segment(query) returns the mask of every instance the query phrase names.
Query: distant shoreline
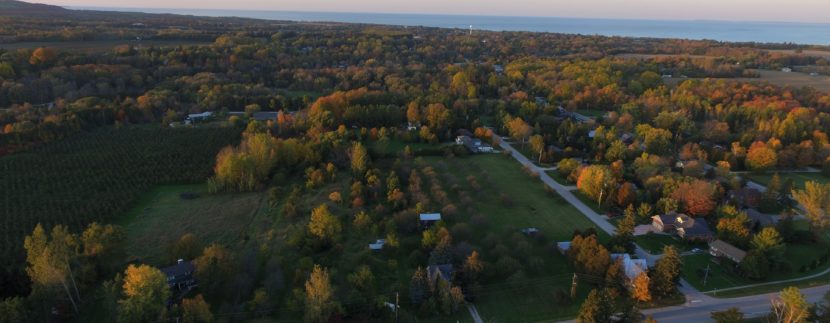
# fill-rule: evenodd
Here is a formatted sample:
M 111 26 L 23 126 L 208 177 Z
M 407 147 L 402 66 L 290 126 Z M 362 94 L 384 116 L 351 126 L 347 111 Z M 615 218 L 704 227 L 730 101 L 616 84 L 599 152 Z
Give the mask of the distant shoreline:
M 707 20 L 642 20 L 578 18 L 495 16 L 483 16 L 381 13 L 357 13 L 235 10 L 142 8 L 98 7 L 69 6 L 68 9 L 176 14 L 215 17 L 235 17 L 285 21 L 359 23 L 405 26 L 415 26 L 468 29 L 471 24 L 474 30 L 503 31 L 548 32 L 571 34 L 654 38 L 668 38 L 735 42 L 788 43 L 826 46 L 830 45 L 830 23 L 764 22 L 715 21 Z

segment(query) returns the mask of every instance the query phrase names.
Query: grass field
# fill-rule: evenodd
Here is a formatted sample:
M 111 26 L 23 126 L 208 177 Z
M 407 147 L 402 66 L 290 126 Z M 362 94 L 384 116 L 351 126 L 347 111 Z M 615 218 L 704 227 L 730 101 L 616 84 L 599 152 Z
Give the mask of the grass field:
M 128 236 L 128 256 L 162 267 L 170 259 L 166 259 L 165 248 L 186 233 L 194 234 L 206 245 L 214 242 L 228 244 L 244 240 L 248 228 L 257 213 L 261 208 L 263 193 L 228 194 L 208 195 L 206 185 L 194 185 L 163 186 L 157 187 L 140 199 L 138 203 L 123 217 L 116 222 L 123 226 Z M 186 192 L 195 193 L 199 197 L 192 199 L 182 199 L 180 194 Z
M 806 181 L 815 181 L 824 184 L 830 182 L 830 178 L 826 177 L 820 173 L 794 172 L 796 173 L 778 173 L 782 183 L 789 179 L 793 181 L 793 187 L 799 189 L 804 189 Z M 774 174 L 768 173 L 770 174 L 747 174 L 746 176 L 753 181 L 764 186 L 768 185 Z
M 807 73 L 795 72 L 786 72 L 770 70 L 752 70 L 760 74 L 758 78 L 729 78 L 723 79 L 728 81 L 751 82 L 767 82 L 779 86 L 789 86 L 797 88 L 808 86 L 824 92 L 830 91 L 830 76 L 823 75 L 811 76 Z M 696 78 L 673 78 L 665 80 L 668 85 L 676 85 L 684 81 Z
M 572 186 L 577 185 L 561 175 L 558 170 L 554 170 L 552 171 L 547 171 L 546 173 L 559 184 L 568 186 Z
M 12 50 L 19 49 L 31 49 L 41 47 L 48 47 L 68 51 L 78 51 L 89 52 L 113 50 L 116 46 L 125 45 L 129 45 L 141 47 L 148 47 L 152 46 L 159 47 L 170 47 L 200 45 L 208 45 L 213 42 L 209 42 L 188 40 L 144 40 L 140 41 L 128 40 L 108 40 L 104 41 L 65 41 L 43 42 L 28 42 L 6 43 L 0 43 L 0 49 Z
M 479 210 L 488 216 L 495 228 L 513 228 L 534 227 L 539 228 L 546 237 L 558 240 L 565 239 L 570 239 L 574 229 L 584 229 L 595 225 L 566 201 L 558 196 L 552 197 L 544 188 L 544 184 L 539 180 L 531 179 L 513 159 L 500 155 L 492 155 L 478 155 L 450 165 L 450 170 L 460 176 L 477 175 L 486 174 L 492 184 L 491 190 L 506 194 L 512 201 L 512 206 L 506 206 L 497 199 L 485 199 L 477 201 Z

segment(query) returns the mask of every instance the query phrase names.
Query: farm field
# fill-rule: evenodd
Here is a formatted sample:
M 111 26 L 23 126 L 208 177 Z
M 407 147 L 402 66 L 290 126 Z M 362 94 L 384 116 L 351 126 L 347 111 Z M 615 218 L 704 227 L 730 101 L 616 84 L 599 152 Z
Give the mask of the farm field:
M 108 127 L 75 135 L 62 141 L 46 144 L 26 152 L 22 152 L 0 158 L 0 190 L 4 199 L 0 214 L 2 221 L 0 228 L 0 251 L 5 263 L 21 263 L 16 261 L 22 254 L 23 239 L 39 222 L 48 227 L 59 224 L 69 225 L 70 230 L 78 231 L 93 221 L 108 223 L 123 214 L 148 190 L 160 184 L 203 183 L 211 173 L 216 154 L 221 148 L 239 141 L 239 129 L 226 128 L 169 129 L 151 126 L 117 128 Z
M 166 259 L 164 246 L 169 246 L 187 232 L 195 235 L 203 244 L 207 245 L 214 242 L 227 245 L 242 240 L 252 222 L 263 209 L 263 193 L 226 194 L 208 194 L 206 185 L 201 184 L 193 185 L 177 185 L 156 187 L 144 195 L 126 215 L 114 222 L 124 227 L 128 240 L 128 257 L 162 267 L 174 261 L 176 259 Z M 184 198 L 181 194 L 192 194 L 195 198 Z
M 750 82 L 768 82 L 775 85 L 782 86 L 789 86 L 797 88 L 809 86 L 821 91 L 830 91 L 830 76 L 823 75 L 815 76 L 811 76 L 807 73 L 795 72 L 787 72 L 768 70 L 753 70 L 761 75 L 757 78 L 724 78 L 723 80 L 729 81 Z M 663 80 L 670 85 L 676 85 L 684 81 L 696 78 L 672 78 Z
M 820 173 L 800 172 L 793 173 L 778 173 L 782 183 L 788 180 L 793 180 L 793 187 L 797 189 L 804 189 L 806 181 L 815 181 L 824 184 L 830 182 L 830 178 L 825 176 Z M 764 186 L 768 185 L 774 174 L 747 174 L 746 176 L 753 181 Z

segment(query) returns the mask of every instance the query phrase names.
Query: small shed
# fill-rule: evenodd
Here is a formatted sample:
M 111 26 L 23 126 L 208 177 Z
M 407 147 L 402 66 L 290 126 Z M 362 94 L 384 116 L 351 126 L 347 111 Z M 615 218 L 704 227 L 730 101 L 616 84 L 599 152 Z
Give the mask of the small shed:
M 371 243 L 368 245 L 370 250 L 375 251 L 380 251 L 382 250 L 384 245 L 385 245 L 385 239 L 378 239 L 373 243 Z

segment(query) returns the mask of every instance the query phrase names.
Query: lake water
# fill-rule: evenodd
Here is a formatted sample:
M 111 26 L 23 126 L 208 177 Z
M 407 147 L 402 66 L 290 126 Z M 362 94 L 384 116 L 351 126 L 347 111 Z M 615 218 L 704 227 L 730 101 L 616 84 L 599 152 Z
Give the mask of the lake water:
M 708 39 L 722 41 L 788 43 L 830 45 L 830 24 L 809 23 L 757 22 L 737 22 L 696 20 L 692 21 L 600 19 L 529 17 L 512 17 L 444 15 L 310 12 L 233 10 L 181 9 L 77 7 L 71 9 L 82 9 L 181 14 L 203 16 L 230 16 L 263 19 L 291 21 L 364 23 L 409 26 L 420 26 L 468 29 L 471 24 L 474 29 L 497 31 L 523 31 L 616 36 L 694 39 Z

